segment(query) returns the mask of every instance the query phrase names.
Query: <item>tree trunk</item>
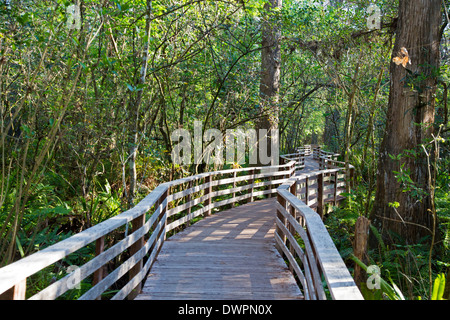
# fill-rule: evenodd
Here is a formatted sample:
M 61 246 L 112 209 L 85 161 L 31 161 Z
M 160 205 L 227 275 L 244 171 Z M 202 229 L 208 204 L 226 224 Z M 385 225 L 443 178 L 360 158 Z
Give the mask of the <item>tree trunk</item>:
M 346 118 L 345 129 L 345 144 L 344 155 L 345 169 L 346 181 L 350 181 L 350 169 L 349 162 L 351 150 L 350 151 L 351 146 L 352 134 L 354 122 L 353 119 L 355 100 L 356 94 L 358 87 L 358 78 L 360 70 L 360 63 L 363 56 L 363 51 L 361 51 L 358 60 L 355 70 L 354 76 L 351 84 L 350 91 L 346 91 L 348 95 L 348 106 Z M 349 193 L 350 191 L 350 184 L 346 182 L 346 192 Z
M 128 205 L 130 208 L 134 206 L 134 201 L 137 182 L 136 159 L 138 148 L 139 117 L 139 111 L 143 93 L 142 84 L 144 86 L 147 72 L 149 56 L 150 26 L 152 6 L 151 0 L 147 0 L 146 9 L 146 35 L 144 45 L 142 64 L 138 81 L 136 81 L 136 88 L 138 85 L 142 86 L 137 90 L 136 99 L 131 98 L 129 110 L 130 113 L 128 127 L 129 132 L 128 136 L 129 158 L 128 156 L 129 176 L 130 180 L 129 184 L 128 201 Z
M 396 40 L 392 58 L 397 57 L 402 47 L 408 50 L 411 64 L 404 66 L 391 62 L 390 68 L 391 80 L 389 101 L 385 134 L 381 147 L 377 176 L 377 187 L 374 207 L 371 213 L 371 221 L 380 231 L 385 241 L 393 243 L 392 234 L 396 234 L 407 243 L 412 244 L 416 243 L 425 236 L 431 236 L 433 218 L 429 210 L 431 206 L 429 175 L 426 156 L 421 148 L 431 136 L 434 122 L 435 96 L 440 56 L 439 46 L 440 42 L 441 0 L 400 0 Z M 398 208 L 388 205 L 395 202 L 400 203 Z M 403 181 L 400 181 L 399 172 L 404 172 Z M 408 154 L 405 150 L 412 150 L 416 154 Z M 374 245 L 374 237 L 371 237 L 371 245 Z M 411 180 L 405 180 L 407 174 Z M 404 191 L 410 186 L 410 191 Z
M 263 18 L 262 39 L 261 68 L 260 97 L 261 97 L 260 116 L 256 123 L 256 128 L 259 134 L 259 129 L 264 129 L 268 130 L 267 145 L 268 150 L 262 150 L 262 152 L 267 152 L 268 157 L 272 155 L 271 142 L 273 138 L 270 132 L 271 129 L 278 129 L 279 105 L 280 68 L 281 62 L 281 51 L 280 47 L 281 29 L 280 22 L 277 18 L 277 14 L 276 9 L 281 9 L 282 5 L 282 0 L 268 0 L 264 6 L 265 14 Z M 262 165 L 260 157 L 259 144 L 258 142 L 258 165 Z M 259 140 L 263 137 L 259 136 Z

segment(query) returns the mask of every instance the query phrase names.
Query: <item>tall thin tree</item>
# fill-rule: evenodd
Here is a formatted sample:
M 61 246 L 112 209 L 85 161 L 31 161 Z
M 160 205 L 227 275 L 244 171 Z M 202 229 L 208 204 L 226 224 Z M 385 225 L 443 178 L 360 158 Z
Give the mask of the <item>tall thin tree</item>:
M 282 0 L 269 0 L 265 3 L 264 10 L 265 14 L 263 18 L 262 36 L 261 70 L 260 93 L 261 102 L 260 107 L 260 115 L 256 123 L 256 129 L 268 129 L 267 150 L 261 150 L 267 153 L 268 156 L 272 157 L 271 143 L 272 139 L 277 139 L 277 137 L 271 137 L 270 129 L 278 129 L 279 105 L 280 72 L 281 68 L 281 48 L 280 44 L 281 36 L 281 23 L 279 19 L 279 13 L 282 6 Z M 258 152 L 258 164 L 263 164 L 259 155 L 262 153 Z

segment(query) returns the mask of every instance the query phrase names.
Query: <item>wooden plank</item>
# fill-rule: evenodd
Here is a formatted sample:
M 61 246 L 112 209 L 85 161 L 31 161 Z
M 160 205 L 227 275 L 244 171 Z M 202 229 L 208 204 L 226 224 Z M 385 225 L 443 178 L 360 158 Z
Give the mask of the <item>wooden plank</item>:
M 256 292 L 258 293 L 243 292 L 243 293 L 234 291 L 234 292 L 227 294 L 221 292 L 207 293 L 197 293 L 183 292 L 181 293 L 173 292 L 168 293 L 164 292 L 152 292 L 151 294 L 143 293 L 134 300 L 302 300 L 303 296 L 300 294 L 294 297 L 288 293 Z

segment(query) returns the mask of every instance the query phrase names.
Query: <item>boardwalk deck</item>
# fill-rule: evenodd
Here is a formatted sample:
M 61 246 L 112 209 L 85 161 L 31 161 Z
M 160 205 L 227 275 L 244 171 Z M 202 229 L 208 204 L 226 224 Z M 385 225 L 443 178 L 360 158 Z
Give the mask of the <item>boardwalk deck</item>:
M 141 294 L 137 296 L 136 300 L 162 299 L 167 300 L 174 299 L 219 300 L 231 299 L 235 300 L 244 299 L 274 300 L 279 299 L 303 299 L 301 293 L 292 275 L 275 247 L 274 235 L 275 227 L 275 199 L 268 199 L 248 204 L 218 213 L 206 218 L 172 237 L 166 241 L 146 281 Z
M 319 170 L 319 164 L 318 162 L 314 160 L 312 156 L 308 156 L 304 158 L 305 167 L 301 170 L 297 171 L 296 174 L 308 173 Z

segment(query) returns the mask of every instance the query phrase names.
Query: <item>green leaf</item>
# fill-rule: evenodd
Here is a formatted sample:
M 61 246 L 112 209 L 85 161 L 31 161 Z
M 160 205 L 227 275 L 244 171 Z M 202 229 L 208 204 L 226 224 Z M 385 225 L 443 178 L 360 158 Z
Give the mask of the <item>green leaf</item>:
M 443 298 L 445 287 L 445 278 L 444 274 L 439 274 L 436 279 L 435 279 L 432 293 L 431 300 L 442 300 Z
M 25 256 L 23 248 L 21 244 L 17 235 L 16 236 L 16 241 L 19 252 L 22 258 Z

